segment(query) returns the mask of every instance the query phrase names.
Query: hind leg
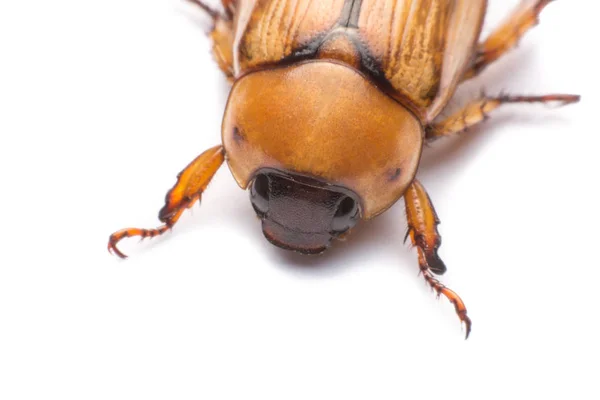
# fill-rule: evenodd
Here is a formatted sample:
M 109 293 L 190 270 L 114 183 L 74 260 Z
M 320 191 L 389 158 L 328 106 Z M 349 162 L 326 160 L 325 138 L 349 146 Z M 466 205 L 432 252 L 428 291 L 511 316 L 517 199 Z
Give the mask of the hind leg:
M 471 67 L 466 73 L 464 77 L 465 80 L 475 77 L 488 66 L 512 49 L 529 30 L 538 24 L 539 20 L 539 15 L 542 11 L 552 0 L 522 0 L 521 2 L 501 25 L 493 31 L 489 37 L 477 47 L 475 59 Z
M 225 14 L 213 9 L 200 0 L 187 0 L 199 7 L 211 17 L 213 21 L 213 26 L 210 34 L 213 44 L 212 50 L 213 56 L 219 67 L 230 81 L 234 80 L 233 43 L 234 38 L 233 31 L 233 18 L 235 10 L 236 0 L 221 0 L 225 10 Z

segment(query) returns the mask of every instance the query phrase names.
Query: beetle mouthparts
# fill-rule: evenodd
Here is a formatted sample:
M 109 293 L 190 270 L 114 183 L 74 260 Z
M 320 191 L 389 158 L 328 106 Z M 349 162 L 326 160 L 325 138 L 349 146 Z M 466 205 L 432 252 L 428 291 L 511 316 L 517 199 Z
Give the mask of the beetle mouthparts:
M 293 173 L 263 168 L 255 177 L 250 189 L 251 202 L 257 214 L 262 220 L 263 233 L 271 243 L 281 248 L 307 254 L 318 254 L 324 252 L 329 246 L 333 238 L 339 237 L 350 229 L 358 222 L 360 215 L 358 196 L 348 189 L 328 184 L 319 180 Z
M 289 229 L 271 220 L 264 219 L 262 225 L 263 233 L 269 242 L 278 247 L 287 250 L 295 251 L 307 255 L 315 255 L 320 254 L 326 251 L 330 245 L 333 238 L 329 233 L 309 232 L 300 232 Z

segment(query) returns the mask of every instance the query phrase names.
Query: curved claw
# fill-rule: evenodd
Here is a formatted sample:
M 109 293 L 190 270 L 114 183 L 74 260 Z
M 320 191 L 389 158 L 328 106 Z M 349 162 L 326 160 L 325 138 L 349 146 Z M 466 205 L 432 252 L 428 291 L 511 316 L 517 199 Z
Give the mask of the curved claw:
M 146 238 L 152 238 L 161 235 L 170 229 L 170 225 L 164 225 L 160 227 L 155 229 L 149 229 L 129 228 L 118 231 L 112 234 L 109 238 L 108 246 L 108 250 L 111 254 L 115 254 L 122 259 L 126 259 L 128 255 L 126 255 L 118 249 L 117 245 L 122 239 L 131 237 L 140 236 L 142 240 Z
M 115 254 L 116 255 L 122 259 L 126 259 L 129 257 L 123 253 L 119 250 L 117 246 L 116 246 L 119 240 L 117 239 L 118 240 L 113 239 L 113 235 L 111 235 L 107 248 L 109 253 L 111 254 Z
M 463 301 L 457 293 L 446 287 L 433 277 L 430 271 L 422 268 L 422 272 L 425 279 L 431 287 L 439 296 L 443 295 L 454 305 L 456 313 L 463 324 L 464 322 L 466 329 L 465 341 L 468 338 L 471 332 L 472 322 L 468 316 L 466 307 Z
M 465 315 L 465 321 L 466 332 L 465 339 L 466 341 L 469 337 L 471 332 L 472 323 L 470 319 Z
M 173 188 L 169 190 L 166 196 L 165 206 L 161 210 L 159 214 L 159 220 L 164 224 L 156 229 L 147 229 L 129 228 L 118 231 L 112 234 L 109 239 L 108 246 L 109 252 L 115 254 L 121 258 L 128 257 L 118 249 L 117 245 L 122 239 L 137 236 L 141 237 L 141 239 L 152 238 L 163 234 L 169 230 L 175 225 L 186 209 L 191 208 L 195 203 L 200 201 L 202 194 L 219 168 L 223 163 L 225 159 L 225 153 L 221 144 L 207 150 L 195 159 L 183 170 L 177 175 L 177 182 Z M 199 5 L 204 3 L 199 2 Z
M 449 289 L 444 287 L 441 292 L 455 307 L 456 312 L 459 317 L 461 322 L 465 324 L 466 332 L 465 341 L 469 336 L 471 331 L 472 323 L 471 319 L 467 315 L 467 311 L 463 301 L 455 292 Z

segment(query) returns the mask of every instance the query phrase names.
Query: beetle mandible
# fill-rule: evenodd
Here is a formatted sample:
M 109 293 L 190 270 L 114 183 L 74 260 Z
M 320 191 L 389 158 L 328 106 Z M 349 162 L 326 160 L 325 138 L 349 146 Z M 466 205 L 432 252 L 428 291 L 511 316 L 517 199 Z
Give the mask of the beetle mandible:
M 155 229 L 126 228 L 110 235 L 108 249 L 123 258 L 127 257 L 117 248 L 118 241 L 131 236 L 154 237 L 171 230 L 185 210 L 198 202 L 215 173 L 226 160 L 234 179 L 242 189 L 249 189 L 251 202 L 262 223 L 263 235 L 276 246 L 306 254 L 317 254 L 326 251 L 333 239 L 346 235 L 360 220 L 369 220 L 382 213 L 403 197 L 406 205 L 409 238 L 417 250 L 420 271 L 431 288 L 451 301 L 469 336 L 472 324 L 462 299 L 434 277 L 447 271 L 437 252 L 441 242 L 437 227 L 439 220 L 428 195 L 416 176 L 424 144 L 463 131 L 485 120 L 489 113 L 506 103 L 575 103 L 580 96 L 556 94 L 541 96 L 483 96 L 447 118 L 438 118 L 461 83 L 476 76 L 518 43 L 522 36 L 538 22 L 538 15 L 553 0 L 523 0 L 506 20 L 483 41 L 479 41 L 488 0 L 222 0 L 223 12 L 216 11 L 199 0 L 189 0 L 203 9 L 212 19 L 213 56 L 232 84 L 222 126 L 222 143 L 198 156 L 178 175 L 176 185 L 167 193 L 165 205 L 158 214 L 163 225 Z

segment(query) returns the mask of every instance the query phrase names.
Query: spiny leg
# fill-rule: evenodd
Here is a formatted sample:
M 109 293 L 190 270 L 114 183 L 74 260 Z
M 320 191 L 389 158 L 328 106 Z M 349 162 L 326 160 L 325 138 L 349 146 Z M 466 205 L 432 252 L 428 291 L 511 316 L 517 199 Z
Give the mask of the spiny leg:
M 466 80 L 476 76 L 488 66 L 513 48 L 525 34 L 529 30 L 539 23 L 539 16 L 542 11 L 548 4 L 555 0 L 522 0 L 505 21 L 499 27 L 495 29 L 487 39 L 479 45 L 476 51 L 476 57 L 471 67 L 464 76 L 465 81 Z
M 214 59 L 229 81 L 233 81 L 234 77 L 234 68 L 233 45 L 234 40 L 233 29 L 233 20 L 235 8 L 235 0 L 222 0 L 223 6 L 225 10 L 225 15 L 207 5 L 202 0 L 186 0 L 198 6 L 212 18 L 213 22 L 213 26 L 210 35 L 213 45 L 212 51 Z
M 200 0 L 186 0 L 189 2 L 198 6 L 210 16 L 214 19 L 216 19 L 220 17 L 220 13 L 216 10 L 206 4 L 204 1 Z
M 112 234 L 109 239 L 108 248 L 109 252 L 114 253 L 122 258 L 128 257 L 118 249 L 117 245 L 121 240 L 125 238 L 138 236 L 142 238 L 152 238 L 163 234 L 173 227 L 186 209 L 191 208 L 196 202 L 201 200 L 202 194 L 221 165 L 224 161 L 225 154 L 222 146 L 219 145 L 204 152 L 188 165 L 177 177 L 177 182 L 173 188 L 167 193 L 165 201 L 166 203 L 159 213 L 159 220 L 165 224 L 155 229 L 149 229 L 129 228 L 118 231 Z
M 426 281 L 439 296 L 444 295 L 454 306 L 459 319 L 466 325 L 466 339 L 470 335 L 472 323 L 467 314 L 467 310 L 463 301 L 456 293 L 443 285 L 434 277 L 433 273 L 440 275 L 446 271 L 446 267 L 437 254 L 438 249 L 441 244 L 441 237 L 437 230 L 439 220 L 429 197 L 422 185 L 416 179 L 408 189 L 404 196 L 408 222 L 408 230 L 407 237 L 411 238 L 412 244 L 418 249 L 418 258 L 420 270 Z
M 546 103 L 544 104 L 557 103 L 560 105 L 565 105 L 578 102 L 581 97 L 576 95 L 556 94 L 541 96 L 506 96 L 490 97 L 482 96 L 482 98 L 466 106 L 460 111 L 440 122 L 429 125 L 426 129 L 426 137 L 428 141 L 431 141 L 457 133 L 461 133 L 469 128 L 486 120 L 489 113 L 504 104 L 519 103 Z
M 237 4 L 238 0 L 221 0 L 221 2 L 226 13 L 229 19 L 233 19 L 233 17 L 235 13 L 237 8 Z
M 214 18 L 219 17 L 219 12 L 215 10 L 211 7 L 207 5 L 204 1 L 200 0 L 186 0 L 198 6 Z M 232 16 L 235 10 L 238 0 L 221 0 L 224 9 L 228 17 Z

